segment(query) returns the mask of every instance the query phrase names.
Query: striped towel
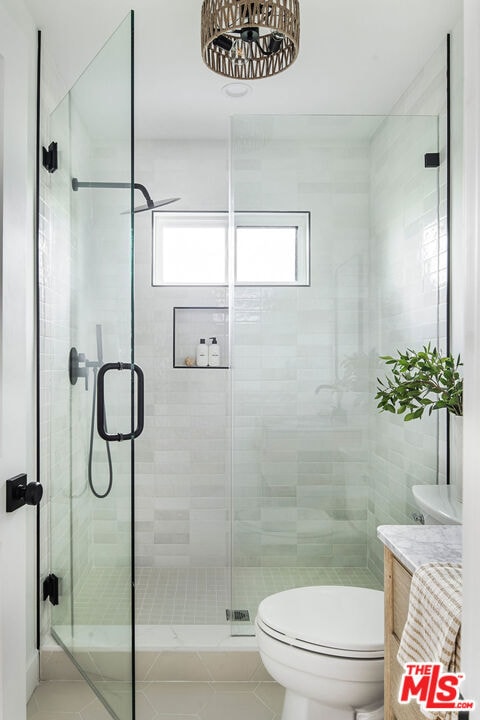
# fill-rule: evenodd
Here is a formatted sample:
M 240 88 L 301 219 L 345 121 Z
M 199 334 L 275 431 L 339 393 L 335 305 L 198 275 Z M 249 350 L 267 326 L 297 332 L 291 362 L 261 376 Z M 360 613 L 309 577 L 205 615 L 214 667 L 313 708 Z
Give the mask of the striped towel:
M 442 663 L 446 672 L 460 672 L 462 589 L 462 566 L 449 563 L 427 563 L 418 568 L 412 579 L 407 620 L 402 635 L 397 660 L 402 666 L 409 662 L 420 663 Z M 430 720 L 456 720 L 458 713 L 431 713 L 422 709 L 422 713 Z

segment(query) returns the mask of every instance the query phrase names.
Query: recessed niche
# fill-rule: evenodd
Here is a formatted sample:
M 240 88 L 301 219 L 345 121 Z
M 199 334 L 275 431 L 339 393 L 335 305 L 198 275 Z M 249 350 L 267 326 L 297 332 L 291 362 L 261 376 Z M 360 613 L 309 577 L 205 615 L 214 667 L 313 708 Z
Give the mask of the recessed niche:
M 229 367 L 228 346 L 228 307 L 173 307 L 173 367 L 189 369 L 225 369 Z M 220 353 L 220 365 L 215 367 L 197 367 L 196 362 L 196 351 L 202 337 L 207 345 L 212 342 L 212 338 L 216 338 Z

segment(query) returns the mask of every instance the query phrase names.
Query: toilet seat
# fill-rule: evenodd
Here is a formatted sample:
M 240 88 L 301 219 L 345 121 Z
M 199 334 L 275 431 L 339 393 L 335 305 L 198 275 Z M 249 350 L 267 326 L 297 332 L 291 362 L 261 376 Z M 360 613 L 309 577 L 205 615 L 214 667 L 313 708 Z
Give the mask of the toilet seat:
M 337 586 L 315 586 L 293 589 L 277 593 L 264 599 L 259 606 L 256 622 L 259 629 L 272 638 L 285 644 L 319 654 L 350 658 L 377 659 L 384 657 L 384 645 L 383 592 L 364 588 Z

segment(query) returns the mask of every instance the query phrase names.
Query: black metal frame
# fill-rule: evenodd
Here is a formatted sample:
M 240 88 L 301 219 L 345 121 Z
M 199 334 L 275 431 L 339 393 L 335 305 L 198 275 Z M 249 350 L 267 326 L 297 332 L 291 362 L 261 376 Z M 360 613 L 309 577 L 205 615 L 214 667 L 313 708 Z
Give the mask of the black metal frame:
M 36 445 L 35 451 L 36 463 L 36 477 L 38 483 L 41 479 L 40 450 L 41 445 L 40 432 L 40 340 L 39 336 L 40 318 L 39 286 L 40 278 L 39 262 L 40 228 L 40 159 L 41 149 L 40 132 L 41 110 L 41 68 L 42 50 L 41 43 L 42 35 L 40 29 L 37 33 L 36 101 L 36 139 L 35 186 L 34 247 L 34 270 L 35 274 L 34 309 L 35 324 L 34 328 L 35 342 L 35 358 L 36 362 L 35 375 L 35 403 Z M 40 627 L 41 617 L 40 592 L 41 576 L 40 553 L 40 543 L 41 525 L 40 506 L 37 506 L 36 513 L 36 648 L 40 651 Z

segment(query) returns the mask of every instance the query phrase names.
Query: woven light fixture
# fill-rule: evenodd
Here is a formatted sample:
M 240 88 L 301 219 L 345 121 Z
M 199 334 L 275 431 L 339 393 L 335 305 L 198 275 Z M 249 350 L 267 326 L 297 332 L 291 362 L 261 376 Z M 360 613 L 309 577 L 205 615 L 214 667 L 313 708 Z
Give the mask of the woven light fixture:
M 300 26 L 299 11 L 299 0 L 204 0 L 202 7 L 201 28 L 201 38 L 203 58 L 207 66 L 215 72 L 228 77 L 240 80 L 252 80 L 270 77 L 288 68 L 294 61 L 298 55 Z

